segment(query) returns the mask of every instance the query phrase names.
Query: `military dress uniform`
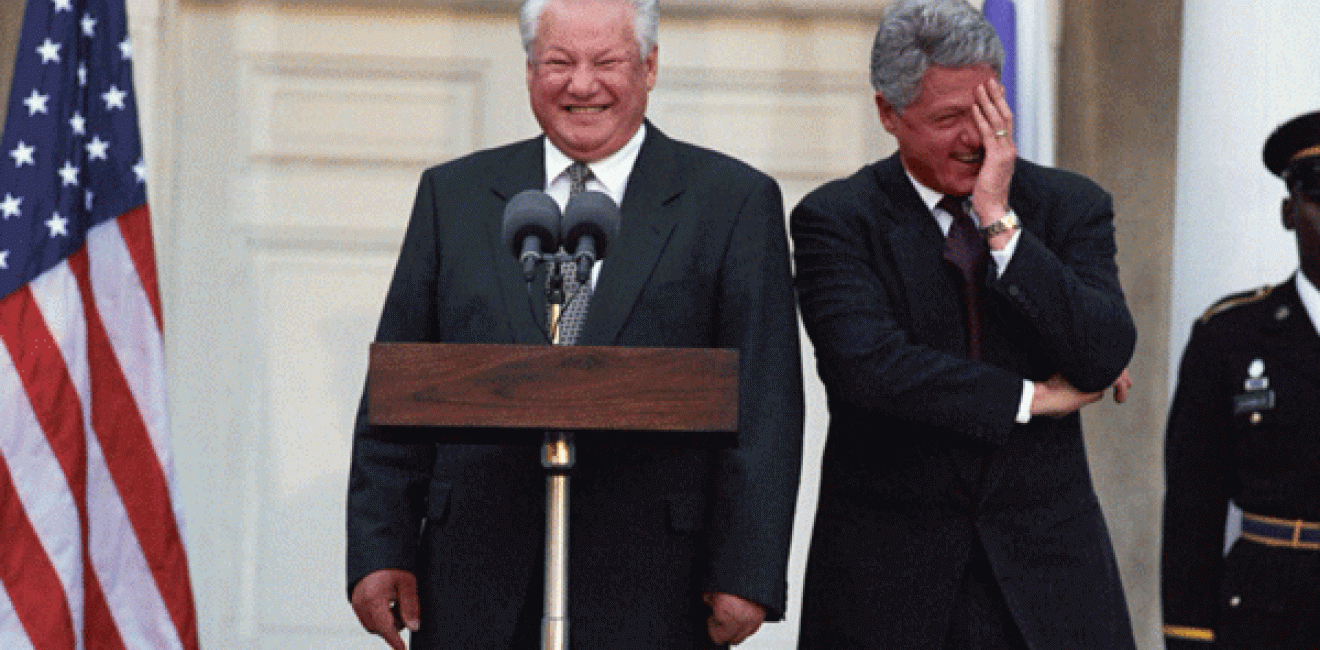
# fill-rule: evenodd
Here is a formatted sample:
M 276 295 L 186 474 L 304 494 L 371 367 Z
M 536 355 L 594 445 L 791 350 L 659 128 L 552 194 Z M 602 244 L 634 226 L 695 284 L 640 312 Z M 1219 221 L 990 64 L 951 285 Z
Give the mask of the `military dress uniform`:
M 1298 276 L 1283 284 L 1225 298 L 1196 322 L 1184 355 L 1169 419 L 1165 455 L 1167 487 L 1163 528 L 1162 591 L 1165 636 L 1168 650 L 1223 648 L 1320 648 L 1320 338 L 1298 294 Z M 1223 550 L 1227 507 L 1230 500 L 1243 510 L 1242 534 L 1225 557 Z

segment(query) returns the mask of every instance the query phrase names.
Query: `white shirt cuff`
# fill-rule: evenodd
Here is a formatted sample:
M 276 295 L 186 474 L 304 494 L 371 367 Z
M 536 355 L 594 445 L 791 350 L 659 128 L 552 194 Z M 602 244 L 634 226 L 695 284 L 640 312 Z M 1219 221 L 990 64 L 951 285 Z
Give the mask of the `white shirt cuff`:
M 995 250 L 991 249 L 990 253 L 996 265 L 997 278 L 1002 276 L 1006 269 L 1014 253 L 1022 232 L 1019 227 L 1012 235 L 1009 241 L 1002 250 Z
M 1031 418 L 1030 408 L 1034 394 L 1034 382 L 1024 379 L 1023 382 L 1023 388 L 1015 421 L 1020 424 L 1025 424 L 1029 422 Z

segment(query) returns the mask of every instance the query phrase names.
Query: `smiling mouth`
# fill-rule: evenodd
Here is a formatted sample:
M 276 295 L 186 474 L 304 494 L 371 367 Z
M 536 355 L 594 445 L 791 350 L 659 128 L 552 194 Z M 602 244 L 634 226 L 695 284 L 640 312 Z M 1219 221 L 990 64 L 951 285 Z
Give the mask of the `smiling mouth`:
M 603 112 L 605 111 L 606 107 L 602 106 L 571 106 L 566 107 L 566 111 L 572 114 L 591 114 Z
M 984 157 L 984 151 L 977 151 L 972 153 L 962 154 L 954 154 L 952 157 L 957 161 L 970 164 L 977 164 L 983 161 Z

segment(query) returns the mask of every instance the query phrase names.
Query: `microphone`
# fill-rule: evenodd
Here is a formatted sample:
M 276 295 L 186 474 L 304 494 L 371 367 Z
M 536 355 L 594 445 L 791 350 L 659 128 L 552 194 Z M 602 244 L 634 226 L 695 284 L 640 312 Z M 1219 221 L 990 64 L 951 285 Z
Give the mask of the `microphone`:
M 519 193 L 510 200 L 503 214 L 502 233 L 503 243 L 521 263 L 525 281 L 531 282 L 535 275 L 536 264 L 540 261 L 542 254 L 554 254 L 559 246 L 558 237 L 561 217 L 558 205 L 551 197 L 542 191 L 530 189 Z
M 564 235 L 563 246 L 568 253 L 575 256 L 578 282 L 585 282 L 595 261 L 605 258 L 610 243 L 617 237 L 621 215 L 618 207 L 608 195 L 597 191 L 584 191 L 570 198 L 564 211 L 561 230 Z

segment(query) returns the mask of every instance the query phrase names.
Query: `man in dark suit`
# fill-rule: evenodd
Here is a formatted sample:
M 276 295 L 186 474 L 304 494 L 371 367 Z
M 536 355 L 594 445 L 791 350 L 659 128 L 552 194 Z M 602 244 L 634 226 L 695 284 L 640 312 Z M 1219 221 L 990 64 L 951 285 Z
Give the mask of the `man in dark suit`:
M 998 81 L 1003 49 L 985 17 L 962 0 L 898 1 L 887 10 L 875 40 L 871 66 L 880 120 L 898 142 L 898 153 L 810 193 L 791 215 L 800 304 L 827 391 L 831 413 L 814 534 L 808 561 L 800 646 L 803 650 L 1130 649 L 1134 644 L 1114 554 L 1089 474 L 1078 411 L 1113 385 L 1120 400 L 1130 385 L 1124 369 L 1134 348 L 1136 334 L 1117 279 L 1111 199 L 1083 177 L 1019 160 L 1012 137 L 1012 116 Z
M 1301 271 L 1280 285 L 1228 296 L 1211 307 L 1195 324 L 1184 354 L 1168 422 L 1165 455 L 1167 485 L 1163 526 L 1162 595 L 1165 639 L 1168 650 L 1271 648 L 1277 650 L 1320 647 L 1320 415 L 1320 289 L 1320 111 L 1293 118 L 1274 131 L 1264 145 L 1265 166 L 1285 181 L 1289 196 L 1282 203 L 1283 226 L 1296 234 Z M 1225 523 L 1230 500 L 1242 510 L 1241 534 L 1225 558 Z
M 562 205 L 568 194 L 570 163 L 589 163 L 588 188 L 608 193 L 621 204 L 621 228 L 595 283 L 579 345 L 733 348 L 740 353 L 739 429 L 735 446 L 724 449 L 686 449 L 653 440 L 579 438 L 571 504 L 569 612 L 573 647 L 674 650 L 742 642 L 767 619 L 783 618 L 786 598 L 786 567 L 799 474 L 803 409 L 799 344 L 781 197 L 774 180 L 727 156 L 669 139 L 644 119 L 647 96 L 657 77 L 654 0 L 547 0 L 524 5 L 521 16 L 531 105 L 545 136 L 476 153 L 425 172 L 378 330 L 376 340 L 546 344 L 542 289 L 529 292 L 519 265 L 501 243 L 501 218 L 507 202 L 522 189 L 544 189 Z M 354 608 L 364 626 L 401 650 L 398 626 L 411 628 L 414 648 L 530 648 L 539 646 L 545 495 L 536 446 L 440 446 L 397 438 L 367 425 L 364 405 L 357 421 L 348 498 L 348 582 Z

